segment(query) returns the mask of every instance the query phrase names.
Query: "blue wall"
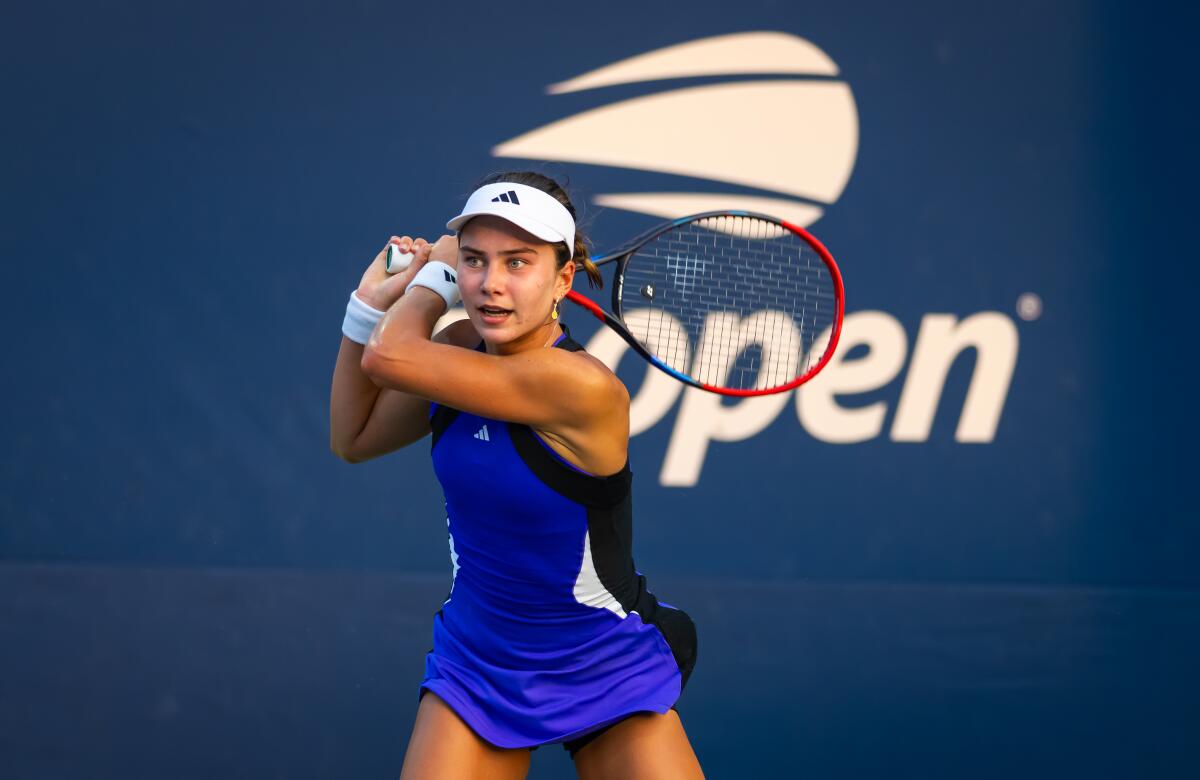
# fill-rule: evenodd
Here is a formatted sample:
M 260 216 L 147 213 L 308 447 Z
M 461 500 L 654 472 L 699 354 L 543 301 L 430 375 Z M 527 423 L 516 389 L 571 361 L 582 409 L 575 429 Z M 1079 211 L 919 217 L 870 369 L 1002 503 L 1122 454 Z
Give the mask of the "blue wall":
M 738 442 L 712 442 L 694 486 L 665 486 L 659 476 L 680 406 L 632 440 L 639 568 L 700 624 L 701 659 L 680 708 L 708 776 L 1183 776 L 1197 771 L 1200 532 L 1187 457 L 1199 433 L 1184 371 L 1195 245 L 1185 234 L 1196 164 L 1187 18 L 1146 17 L 1132 4 L 716 3 L 679 4 L 458 4 L 113 4 L 14 8 L 0 38 L 8 119 L 0 127 L 0 238 L 10 294 L 0 314 L 8 362 L 0 462 L 0 728 L 0 776 L 27 777 L 397 775 L 431 618 L 449 578 L 444 518 L 425 443 L 368 464 L 345 465 L 328 452 L 328 390 L 346 295 L 389 234 L 436 235 L 478 176 L 526 163 L 569 178 L 598 248 L 612 247 L 658 219 L 594 204 L 601 193 L 671 190 L 765 194 L 726 182 L 610 166 L 494 158 L 493 146 L 569 115 L 665 89 L 746 79 L 745 75 L 627 84 L 550 96 L 545 87 L 629 57 L 705 37 L 757 31 L 788 33 L 820 47 L 853 93 L 859 133 L 851 177 L 812 228 L 836 254 L 846 278 L 848 316 L 877 311 L 900 323 L 908 349 L 897 376 L 878 388 L 838 397 L 841 407 L 887 406 L 880 434 L 856 443 L 829 443 L 802 422 L 792 400 L 764 431 Z M 994 311 L 1015 327 L 1020 346 L 994 434 L 982 443 L 955 439 L 977 356 L 965 350 L 950 368 L 928 436 L 896 442 L 891 433 L 924 318 L 935 313 L 964 319 Z M 557 777 L 568 765 L 541 750 L 532 776 Z M 1041 316 L 1026 321 L 1015 308 L 1025 292 L 1043 301 Z M 636 394 L 643 370 L 630 359 L 619 370 Z M 595 325 L 572 310 L 573 332 L 590 338 Z

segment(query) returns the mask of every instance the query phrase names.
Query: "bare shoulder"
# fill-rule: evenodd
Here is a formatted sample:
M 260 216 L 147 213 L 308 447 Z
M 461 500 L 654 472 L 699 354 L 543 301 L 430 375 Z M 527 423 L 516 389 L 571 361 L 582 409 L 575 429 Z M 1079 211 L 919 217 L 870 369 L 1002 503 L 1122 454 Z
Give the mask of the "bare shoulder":
M 558 454 L 585 471 L 595 474 L 616 474 L 628 460 L 629 417 L 630 401 L 626 387 L 603 361 L 583 351 L 572 352 L 556 351 L 565 353 L 560 356 L 561 363 L 568 366 L 574 388 L 570 414 L 559 419 L 557 424 L 540 428 L 539 432 Z
M 572 362 L 573 371 L 578 372 L 580 380 L 597 393 L 608 398 L 610 403 L 619 404 L 628 409 L 630 399 L 627 388 L 605 363 L 589 353 L 582 351 L 566 352 L 563 357 Z

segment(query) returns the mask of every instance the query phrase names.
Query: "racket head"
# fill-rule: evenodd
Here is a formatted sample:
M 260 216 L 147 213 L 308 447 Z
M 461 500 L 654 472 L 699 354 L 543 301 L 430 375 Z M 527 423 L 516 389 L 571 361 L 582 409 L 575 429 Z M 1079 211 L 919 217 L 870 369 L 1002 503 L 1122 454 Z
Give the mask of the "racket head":
M 722 395 L 744 397 L 786 392 L 810 380 L 830 361 L 839 340 L 844 313 L 844 289 L 840 270 L 826 247 L 804 228 L 768 215 L 743 211 L 715 211 L 684 217 L 649 231 L 620 253 L 601 259 L 618 262 L 611 312 L 633 339 L 626 339 L 655 366 L 687 384 Z

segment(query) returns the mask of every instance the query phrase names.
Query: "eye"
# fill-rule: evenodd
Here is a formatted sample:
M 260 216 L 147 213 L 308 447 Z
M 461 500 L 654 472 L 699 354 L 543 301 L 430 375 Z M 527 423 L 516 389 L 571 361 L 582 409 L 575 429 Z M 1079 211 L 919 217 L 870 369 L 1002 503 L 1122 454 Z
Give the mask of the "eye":
M 515 270 L 528 263 L 523 259 L 515 257 L 509 259 L 509 267 Z
M 480 267 L 482 264 L 482 258 L 474 255 L 469 255 L 464 257 L 462 262 L 468 266 L 473 267 Z

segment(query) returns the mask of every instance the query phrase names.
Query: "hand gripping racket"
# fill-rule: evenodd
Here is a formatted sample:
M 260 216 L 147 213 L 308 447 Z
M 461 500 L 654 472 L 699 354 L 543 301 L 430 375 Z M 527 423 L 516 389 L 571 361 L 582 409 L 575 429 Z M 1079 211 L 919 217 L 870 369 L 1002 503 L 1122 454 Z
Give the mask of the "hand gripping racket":
M 387 273 L 392 274 L 401 272 L 409 266 L 414 258 L 414 253 L 401 253 L 398 246 L 389 242 L 387 249 L 385 261 L 385 269 Z
M 742 211 L 699 213 L 660 225 L 613 254 L 593 259 L 596 266 L 617 263 L 610 312 L 573 290 L 566 296 L 609 326 L 649 363 L 688 385 L 727 396 L 755 396 L 788 391 L 813 378 L 834 355 L 845 311 L 841 273 L 827 249 L 806 230 L 771 216 Z

